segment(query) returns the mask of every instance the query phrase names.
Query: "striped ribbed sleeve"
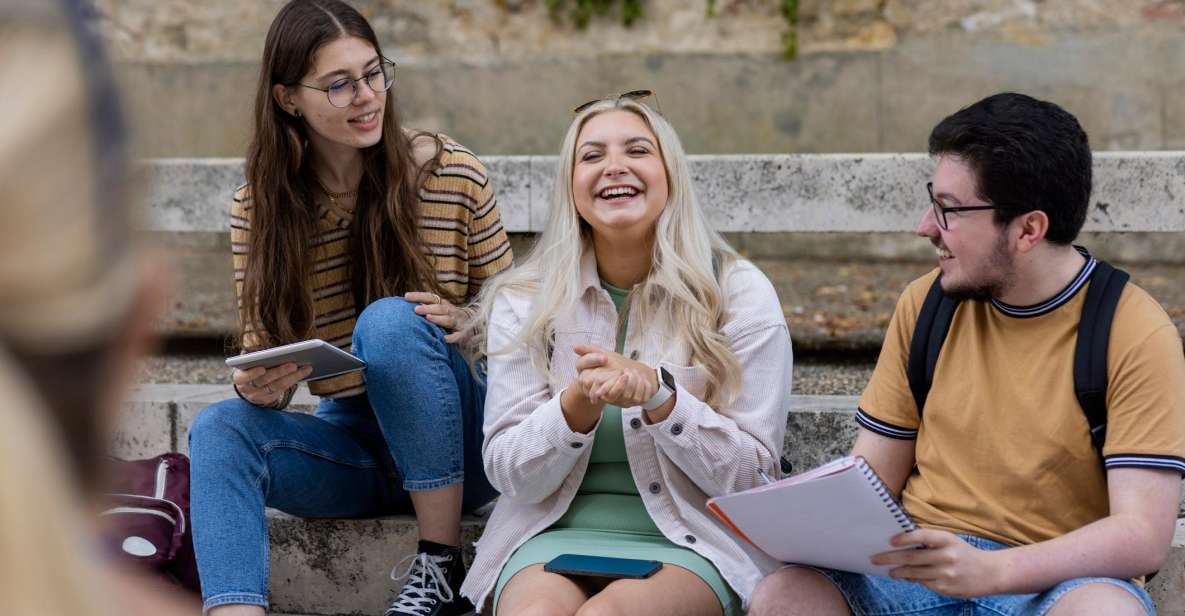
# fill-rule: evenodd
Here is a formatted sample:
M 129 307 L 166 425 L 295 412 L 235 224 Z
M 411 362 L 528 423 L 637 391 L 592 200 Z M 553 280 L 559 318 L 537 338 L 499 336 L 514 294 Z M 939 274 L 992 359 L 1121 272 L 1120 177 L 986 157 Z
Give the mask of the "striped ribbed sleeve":
M 237 188 L 232 199 L 229 221 L 233 274 L 237 311 L 242 325 L 243 323 L 243 291 L 251 231 L 250 214 L 251 209 L 246 185 Z M 244 327 L 244 334 L 240 344 L 245 352 L 259 350 L 262 346 L 258 336 L 249 322 Z
M 426 249 L 435 262 L 438 280 L 455 302 L 465 302 L 475 297 L 485 280 L 509 267 L 514 256 L 498 210 L 496 197 L 486 168 L 472 151 L 446 139 L 439 166 L 420 189 L 421 207 L 421 233 Z

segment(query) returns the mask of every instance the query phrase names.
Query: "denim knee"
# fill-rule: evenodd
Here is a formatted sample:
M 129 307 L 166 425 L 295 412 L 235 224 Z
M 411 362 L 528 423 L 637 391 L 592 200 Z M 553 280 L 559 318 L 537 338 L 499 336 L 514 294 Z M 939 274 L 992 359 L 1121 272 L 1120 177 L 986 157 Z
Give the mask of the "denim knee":
M 368 305 L 357 318 L 354 333 L 354 343 L 356 347 L 361 343 L 362 347 L 381 345 L 411 335 L 443 342 L 443 331 L 423 316 L 415 313 L 414 309 L 417 304 L 398 297 L 387 297 L 375 301 Z
M 251 435 L 258 431 L 252 429 L 253 424 L 261 420 L 265 411 L 244 400 L 235 398 L 225 400 L 209 405 L 200 411 L 191 425 L 188 438 L 191 457 L 201 458 L 232 449 L 237 450 L 256 445 Z

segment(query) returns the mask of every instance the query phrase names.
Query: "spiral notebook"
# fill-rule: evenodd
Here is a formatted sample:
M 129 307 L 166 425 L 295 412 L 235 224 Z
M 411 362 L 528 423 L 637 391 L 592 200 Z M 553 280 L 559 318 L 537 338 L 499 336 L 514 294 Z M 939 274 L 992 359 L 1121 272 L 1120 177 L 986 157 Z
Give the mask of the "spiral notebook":
M 813 565 L 854 572 L 886 576 L 890 567 L 872 565 L 869 559 L 874 554 L 895 549 L 888 541 L 894 535 L 918 528 L 901 508 L 885 485 L 862 457 L 845 457 L 804 473 L 742 492 L 710 499 L 707 507 L 739 536 L 770 556 L 783 562 Z

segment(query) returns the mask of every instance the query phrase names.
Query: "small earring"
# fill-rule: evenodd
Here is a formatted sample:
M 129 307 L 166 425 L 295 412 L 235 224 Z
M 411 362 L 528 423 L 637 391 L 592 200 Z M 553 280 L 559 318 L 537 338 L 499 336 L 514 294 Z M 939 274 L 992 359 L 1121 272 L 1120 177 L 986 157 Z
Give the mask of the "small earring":
M 294 112 L 293 111 L 295 117 L 299 118 L 301 117 L 301 113 L 299 109 L 295 109 Z

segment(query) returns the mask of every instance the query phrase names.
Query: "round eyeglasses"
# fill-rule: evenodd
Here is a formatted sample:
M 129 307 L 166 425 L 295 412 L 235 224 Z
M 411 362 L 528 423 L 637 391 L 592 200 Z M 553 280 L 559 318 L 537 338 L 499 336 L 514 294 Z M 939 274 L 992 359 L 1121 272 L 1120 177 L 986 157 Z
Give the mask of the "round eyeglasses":
M 395 70 L 395 63 L 385 59 L 360 78 L 341 78 L 330 84 L 328 88 L 322 88 L 315 85 L 298 82 L 301 86 L 325 92 L 331 105 L 338 108 L 343 108 L 349 106 L 357 96 L 358 82 L 365 80 L 369 88 L 377 94 L 385 92 L 393 85 Z

